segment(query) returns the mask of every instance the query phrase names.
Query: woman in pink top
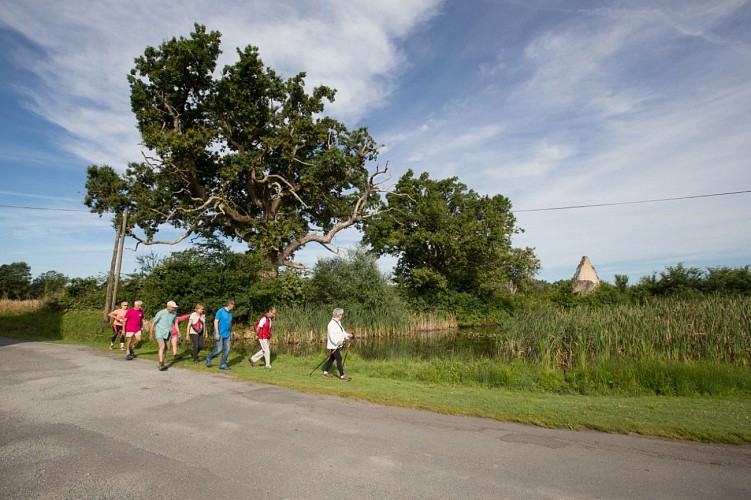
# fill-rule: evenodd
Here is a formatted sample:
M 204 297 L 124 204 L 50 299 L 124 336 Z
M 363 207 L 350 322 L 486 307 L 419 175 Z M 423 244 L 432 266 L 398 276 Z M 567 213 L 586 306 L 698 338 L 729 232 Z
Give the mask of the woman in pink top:
M 124 340 L 125 342 L 125 334 L 123 328 L 125 315 L 128 308 L 128 302 L 122 302 L 120 308 L 109 313 L 108 317 L 112 319 L 113 334 L 111 340 L 109 348 L 110 350 L 114 349 L 114 343 L 118 336 L 120 336 L 120 350 L 125 350 Z
M 174 359 L 179 359 L 182 357 L 178 352 L 177 345 L 178 347 L 178 342 L 181 338 L 180 333 L 178 328 L 178 324 L 191 316 L 191 314 L 185 314 L 187 315 L 178 316 L 174 325 L 173 326 L 171 334 L 171 345 Z

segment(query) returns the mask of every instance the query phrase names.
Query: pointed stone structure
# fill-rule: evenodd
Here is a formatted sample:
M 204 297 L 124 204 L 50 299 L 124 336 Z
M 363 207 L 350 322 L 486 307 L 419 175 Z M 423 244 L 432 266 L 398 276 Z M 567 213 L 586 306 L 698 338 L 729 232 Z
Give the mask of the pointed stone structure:
M 600 280 L 595 269 L 587 256 L 583 256 L 577 268 L 572 280 L 572 293 L 579 295 L 586 295 L 594 291 L 600 285 Z

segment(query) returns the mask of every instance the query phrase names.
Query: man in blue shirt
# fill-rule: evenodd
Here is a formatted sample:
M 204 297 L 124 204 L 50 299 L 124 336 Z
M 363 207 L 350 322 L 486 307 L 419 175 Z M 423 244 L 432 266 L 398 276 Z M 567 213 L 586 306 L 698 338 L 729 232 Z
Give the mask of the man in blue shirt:
M 222 354 L 220 366 L 220 370 L 229 370 L 227 363 L 230 347 L 230 341 L 232 321 L 232 314 L 231 312 L 234 308 L 234 300 L 230 299 L 226 301 L 224 307 L 217 311 L 214 321 L 214 336 L 216 343 L 214 350 L 207 356 L 205 363 L 206 367 L 211 367 L 211 359 L 220 353 Z

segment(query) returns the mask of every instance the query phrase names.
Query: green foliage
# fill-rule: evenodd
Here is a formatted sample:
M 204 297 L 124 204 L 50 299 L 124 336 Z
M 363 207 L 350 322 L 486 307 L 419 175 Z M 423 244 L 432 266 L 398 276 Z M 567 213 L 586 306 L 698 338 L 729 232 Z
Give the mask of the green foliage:
M 305 91 L 304 72 L 285 80 L 263 64 L 256 46 L 237 50 L 237 61 L 223 68 L 219 76 L 215 76 L 222 35 L 197 24 L 189 38 L 171 38 L 156 48 L 149 46 L 137 60 L 128 78 L 131 91 L 131 104 L 144 145 L 156 154 L 146 162 L 130 164 L 124 177 L 120 178 L 108 167 L 89 167 L 86 203 L 95 213 L 118 212 L 127 204 L 129 211 L 129 235 L 152 245 L 161 226 L 170 225 L 184 234 L 210 239 L 224 237 L 246 242 L 251 250 L 275 266 L 299 267 L 292 261 L 295 252 L 309 242 L 328 243 L 338 231 L 359 224 L 378 199 L 372 177 L 365 164 L 376 159 L 378 147 L 365 128 L 349 130 L 341 123 L 323 115 L 326 101 L 333 102 L 335 91 L 324 86 L 314 88 L 310 94 Z
M 11 299 L 23 299 L 28 298 L 31 281 L 31 268 L 26 262 L 17 262 L 15 263 L 0 265 L 0 297 Z
M 30 287 L 30 295 L 35 298 L 40 298 L 55 294 L 62 292 L 69 281 L 69 278 L 63 274 L 55 271 L 48 271 L 43 273 L 42 273 L 33 280 Z
M 57 300 L 59 305 L 65 309 L 72 310 L 102 309 L 105 302 L 106 288 L 106 277 L 72 278 L 65 289 L 65 294 Z
M 278 291 L 276 298 L 275 304 L 281 307 L 288 306 L 298 306 L 304 304 L 308 293 L 308 280 L 298 271 L 289 269 L 279 273 L 275 280 L 275 284 Z
M 208 314 L 214 312 L 223 306 L 226 300 L 232 297 L 235 301 L 234 317 L 240 320 L 246 320 L 276 300 L 276 290 L 273 280 L 261 280 L 257 277 L 267 268 L 259 257 L 253 254 L 239 254 L 231 252 L 227 247 L 198 246 L 192 249 L 172 254 L 155 265 L 148 275 L 142 281 L 140 298 L 144 303 L 144 310 L 149 314 L 153 314 L 164 307 L 167 301 L 174 300 L 179 306 L 179 314 L 191 312 L 197 303 L 203 303 Z
M 106 165 L 98 166 L 92 165 L 87 168 L 87 181 L 85 186 L 87 191 L 84 202 L 92 211 L 101 215 L 106 212 L 113 211 L 118 215 L 129 205 L 126 182 L 116 173 L 112 167 Z M 116 221 L 115 226 L 118 226 L 119 221 Z
M 368 220 L 365 230 L 365 240 L 378 255 L 391 254 L 399 258 L 396 268 L 396 280 L 413 295 L 424 300 L 445 302 L 447 292 L 488 296 L 506 290 L 511 286 L 514 290 L 526 287 L 541 265 L 530 248 L 520 249 L 510 247 L 512 235 L 519 232 L 508 199 L 500 195 L 489 197 L 479 195 L 454 178 L 432 181 L 426 172 L 416 179 L 410 169 L 399 181 L 394 192 L 387 195 L 388 210 Z
M 403 311 L 406 306 L 398 296 L 395 289 L 381 272 L 374 255 L 362 249 L 348 251 L 345 257 L 334 257 L 327 259 L 321 259 L 315 264 L 309 285 L 309 300 L 312 304 L 348 308 L 356 307 L 360 308 L 381 309 L 396 307 Z
M 679 263 L 675 266 L 668 266 L 665 271 L 659 274 L 659 280 L 653 277 L 651 281 L 643 281 L 643 283 L 651 287 L 651 293 L 655 295 L 689 295 L 700 290 L 703 273 L 699 268 L 693 267 L 686 267 L 683 263 Z
M 703 291 L 714 293 L 736 293 L 751 294 L 751 269 L 748 265 L 735 269 L 727 267 L 722 267 L 708 268 L 704 281 Z
M 656 273 L 643 277 L 633 291 L 650 295 L 663 296 L 683 296 L 688 297 L 695 296 L 701 293 L 732 293 L 751 294 L 751 269 L 747 265 L 735 269 L 727 267 L 708 268 L 705 272 L 695 267 L 686 267 L 682 262 L 674 266 L 668 266 L 665 271 L 659 273 L 659 278 Z
M 615 274 L 614 277 L 615 285 L 618 289 L 619 291 L 624 292 L 625 292 L 628 286 L 629 277 L 627 275 Z

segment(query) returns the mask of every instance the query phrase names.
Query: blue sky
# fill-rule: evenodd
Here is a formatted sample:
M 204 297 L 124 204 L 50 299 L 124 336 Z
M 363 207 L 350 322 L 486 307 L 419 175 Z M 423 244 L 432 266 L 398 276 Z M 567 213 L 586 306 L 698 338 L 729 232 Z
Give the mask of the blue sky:
M 679 262 L 702 267 L 751 265 L 751 193 L 660 202 L 549 211 L 528 211 L 543 208 L 674 198 L 751 190 L 751 5 L 746 0 L 686 1 L 517 1 L 359 0 L 151 1 L 4 0 L 0 15 L 0 206 L 0 264 L 26 261 L 35 275 L 53 269 L 75 277 L 107 272 L 115 236 L 109 220 L 87 213 L 83 203 L 86 166 L 105 163 L 119 169 L 142 158 L 125 75 L 147 45 L 155 46 L 173 36 L 187 36 L 196 21 L 223 34 L 221 65 L 233 62 L 236 46 L 257 45 L 265 62 L 286 77 L 306 70 L 308 87 L 324 83 L 338 90 L 337 99 L 326 111 L 351 127 L 365 125 L 384 147 L 379 163 L 389 163 L 393 183 L 409 168 L 439 178 L 454 176 L 481 194 L 509 196 L 524 233 L 514 238 L 515 246 L 534 246 L 544 268 L 537 277 L 550 281 L 571 277 L 582 255 L 589 256 L 601 278 L 612 282 L 614 274 L 627 274 L 633 281 Z M 153 251 L 162 254 L 188 246 L 138 248 L 130 241 L 124 257 L 124 272 L 134 271 L 137 256 Z M 308 247 L 296 259 L 309 265 L 329 253 L 320 247 Z M 335 240 L 345 249 L 359 242 L 359 234 L 350 230 Z M 58 210 L 13 208 L 8 205 Z M 384 259 L 386 270 L 394 260 Z

